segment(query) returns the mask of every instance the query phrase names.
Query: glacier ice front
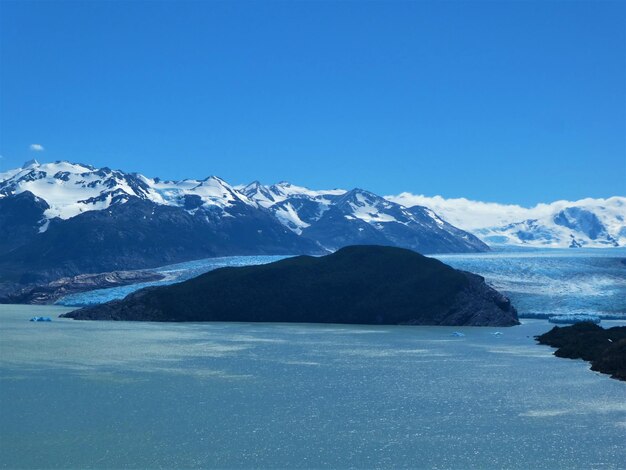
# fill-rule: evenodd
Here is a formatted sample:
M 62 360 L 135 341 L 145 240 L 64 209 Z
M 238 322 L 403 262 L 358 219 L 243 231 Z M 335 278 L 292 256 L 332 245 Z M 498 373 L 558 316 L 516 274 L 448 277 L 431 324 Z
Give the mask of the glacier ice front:
M 601 321 L 600 317 L 596 315 L 583 315 L 579 314 L 577 315 L 565 315 L 551 316 L 547 319 L 550 323 L 559 324 L 573 324 L 577 323 L 588 322 L 596 324 L 599 324 Z
M 437 255 L 438 259 L 456 268 L 482 275 L 490 285 L 510 298 L 521 318 L 546 318 L 559 315 L 593 315 L 605 319 L 626 318 L 626 248 L 612 248 L 610 249 L 581 249 L 574 251 L 566 249 L 529 249 L 522 251 L 506 251 L 481 254 L 447 255 Z

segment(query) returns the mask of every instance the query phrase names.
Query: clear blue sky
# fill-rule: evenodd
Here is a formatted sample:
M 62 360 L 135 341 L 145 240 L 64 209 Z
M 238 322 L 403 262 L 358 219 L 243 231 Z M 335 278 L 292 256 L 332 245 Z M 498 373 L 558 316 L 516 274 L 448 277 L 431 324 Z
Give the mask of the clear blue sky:
M 201 177 L 216 173 L 231 183 L 287 180 L 314 188 L 363 187 L 383 195 L 402 191 L 530 205 L 542 201 L 626 195 L 626 2 L 281 2 L 16 2 L 0 0 L 1 62 L 0 171 L 17 166 L 33 156 L 43 161 L 65 159 L 169 178 Z M 42 144 L 44 152 L 29 151 L 30 144 Z

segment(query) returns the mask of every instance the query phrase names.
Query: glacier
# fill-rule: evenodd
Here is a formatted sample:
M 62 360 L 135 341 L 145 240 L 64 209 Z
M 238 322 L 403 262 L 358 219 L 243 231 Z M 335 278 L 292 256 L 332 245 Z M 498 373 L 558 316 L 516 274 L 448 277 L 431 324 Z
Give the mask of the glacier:
M 438 259 L 458 269 L 470 271 L 485 277 L 488 283 L 511 298 L 521 317 L 532 317 L 547 318 L 553 315 L 588 314 L 607 319 L 614 318 L 626 318 L 626 248 L 588 249 L 571 250 L 567 249 L 509 249 L 503 251 L 473 255 L 468 254 L 438 255 Z
M 476 273 L 484 277 L 489 284 L 509 297 L 518 310 L 520 317 L 534 317 L 547 318 L 554 315 L 589 314 L 605 318 L 626 318 L 626 247 L 602 250 L 584 249 L 577 250 L 555 249 L 510 250 L 487 253 L 436 255 L 436 258 L 456 268 Z M 78 306 L 91 305 L 122 298 L 141 287 L 179 282 L 220 267 L 268 263 L 285 258 L 282 256 L 239 257 L 213 258 L 161 267 L 155 270 L 167 277 L 162 281 L 98 290 L 70 295 L 57 301 L 58 305 Z
M 134 284 L 104 289 L 100 289 L 68 295 L 58 300 L 55 304 L 73 306 L 83 306 L 99 304 L 116 299 L 120 299 L 137 290 L 146 287 L 172 284 L 183 281 L 215 269 L 226 267 L 234 267 L 265 264 L 283 259 L 287 256 L 273 255 L 263 255 L 261 256 L 244 256 L 209 258 L 163 266 L 152 270 L 164 276 L 162 280 Z

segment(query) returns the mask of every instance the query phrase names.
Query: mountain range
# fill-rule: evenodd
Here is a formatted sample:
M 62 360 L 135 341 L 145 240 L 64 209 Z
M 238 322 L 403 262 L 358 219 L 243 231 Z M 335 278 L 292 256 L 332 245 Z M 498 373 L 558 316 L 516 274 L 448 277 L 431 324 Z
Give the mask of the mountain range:
M 428 208 L 420 206 L 406 207 L 362 189 L 315 191 L 285 183 L 267 186 L 256 183 L 236 187 L 215 176 L 199 180 L 169 181 L 121 171 L 62 161 L 42 164 L 32 160 L 19 168 L 0 174 L 0 282 L 37 283 L 80 274 L 146 268 L 193 259 L 219 256 L 265 254 L 324 254 L 347 245 L 372 244 L 398 246 L 424 253 L 470 252 L 487 251 L 489 247 L 475 236 L 448 223 Z
M 348 245 L 386 245 L 407 248 L 423 253 L 479 252 L 490 250 L 487 244 L 544 247 L 605 247 L 626 246 L 626 198 L 588 199 L 573 202 L 559 201 L 530 208 L 457 199 L 418 196 L 407 193 L 382 197 L 364 189 L 313 190 L 284 182 L 266 186 L 258 182 L 234 186 L 216 176 L 175 181 L 63 161 L 41 164 L 33 160 L 18 168 L 0 174 L 0 282 L 25 283 L 47 282 L 65 276 L 145 268 L 206 257 L 263 254 L 324 254 Z

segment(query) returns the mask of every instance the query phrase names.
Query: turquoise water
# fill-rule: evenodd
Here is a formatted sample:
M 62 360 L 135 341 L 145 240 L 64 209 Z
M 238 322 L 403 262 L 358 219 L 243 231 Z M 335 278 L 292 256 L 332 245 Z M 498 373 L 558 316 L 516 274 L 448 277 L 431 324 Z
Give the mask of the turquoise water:
M 605 317 L 626 317 L 626 248 L 611 249 L 563 249 L 514 251 L 456 255 L 440 255 L 436 257 L 454 267 L 483 275 L 490 284 L 510 297 L 521 314 L 545 314 L 554 315 L 578 313 L 599 315 Z M 64 305 L 87 305 L 123 297 L 140 287 L 181 281 L 219 267 L 267 263 L 283 258 L 275 256 L 255 256 L 206 259 L 161 268 L 157 270 L 167 276 L 165 281 L 99 290 L 71 295 L 61 299 L 58 303 Z
M 69 308 L 1 305 L 0 310 L 0 468 L 259 468 L 358 468 L 625 468 L 626 456 L 626 384 L 590 371 L 584 362 L 556 358 L 549 347 L 536 345 L 531 337 L 552 327 L 543 320 L 525 320 L 522 326 L 499 330 L 503 335 L 494 337 L 492 328 L 394 327 L 282 324 L 178 324 L 83 322 L 55 318 L 52 323 L 29 323 L 31 315 L 55 316 Z M 463 338 L 450 337 L 453 330 L 465 333 Z

